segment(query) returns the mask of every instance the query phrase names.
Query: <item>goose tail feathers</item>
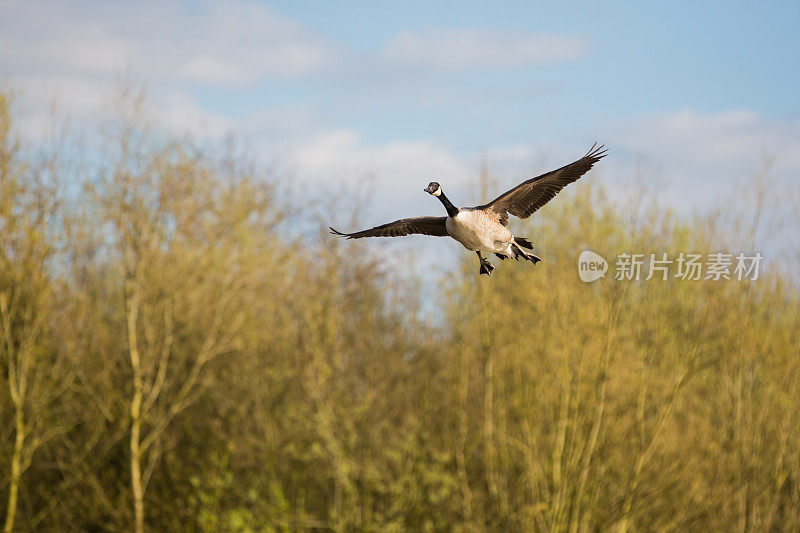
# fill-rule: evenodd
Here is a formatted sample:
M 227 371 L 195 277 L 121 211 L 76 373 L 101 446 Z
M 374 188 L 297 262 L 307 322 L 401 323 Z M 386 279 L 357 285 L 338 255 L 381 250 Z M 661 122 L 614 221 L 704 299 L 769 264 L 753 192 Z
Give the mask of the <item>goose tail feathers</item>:
M 533 246 L 527 239 L 519 237 L 515 237 L 514 242 L 521 247 L 523 247 L 532 250 Z
M 524 260 L 531 261 L 534 265 L 542 260 L 533 253 L 523 250 L 523 247 L 532 250 L 533 248 L 532 244 L 524 238 L 515 237 L 514 241 L 511 246 L 511 249 L 514 254 L 514 258 L 518 261 L 522 257 Z

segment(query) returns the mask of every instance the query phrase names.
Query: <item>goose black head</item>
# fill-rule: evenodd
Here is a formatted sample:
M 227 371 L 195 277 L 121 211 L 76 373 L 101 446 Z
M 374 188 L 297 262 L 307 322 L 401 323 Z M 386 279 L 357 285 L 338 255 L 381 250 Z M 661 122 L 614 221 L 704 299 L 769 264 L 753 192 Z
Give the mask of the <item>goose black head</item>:
M 426 192 L 432 195 L 437 197 L 441 195 L 441 188 L 438 182 L 430 182 L 430 184 L 423 190 Z

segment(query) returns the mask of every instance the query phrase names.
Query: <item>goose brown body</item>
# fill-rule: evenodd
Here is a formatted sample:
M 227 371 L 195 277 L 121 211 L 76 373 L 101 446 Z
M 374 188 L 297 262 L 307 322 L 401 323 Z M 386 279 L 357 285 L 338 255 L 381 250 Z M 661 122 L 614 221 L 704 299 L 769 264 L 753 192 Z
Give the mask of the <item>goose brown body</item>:
M 473 208 L 462 208 L 455 217 L 446 217 L 446 232 L 470 251 L 481 251 L 511 255 L 510 246 L 514 239 L 512 232 L 505 226 L 499 223 L 499 216 L 495 213 Z

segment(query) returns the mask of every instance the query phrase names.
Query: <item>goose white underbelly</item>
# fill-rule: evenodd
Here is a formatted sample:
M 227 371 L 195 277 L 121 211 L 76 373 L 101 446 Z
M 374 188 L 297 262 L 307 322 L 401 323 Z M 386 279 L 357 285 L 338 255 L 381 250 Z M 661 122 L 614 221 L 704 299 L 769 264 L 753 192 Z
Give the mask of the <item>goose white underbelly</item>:
M 461 209 L 457 215 L 446 219 L 446 228 L 449 235 L 470 251 L 482 251 L 494 253 L 511 254 L 510 245 L 513 240 L 513 236 L 509 230 L 492 217 L 479 210 Z

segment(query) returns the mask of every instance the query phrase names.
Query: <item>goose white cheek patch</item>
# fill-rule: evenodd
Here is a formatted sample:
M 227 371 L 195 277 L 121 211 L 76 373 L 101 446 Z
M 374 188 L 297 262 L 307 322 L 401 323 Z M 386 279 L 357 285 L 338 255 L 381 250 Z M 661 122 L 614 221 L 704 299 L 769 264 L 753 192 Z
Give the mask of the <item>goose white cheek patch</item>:
M 441 188 L 437 188 L 432 194 L 437 197 L 439 197 L 441 194 L 442 193 Z

